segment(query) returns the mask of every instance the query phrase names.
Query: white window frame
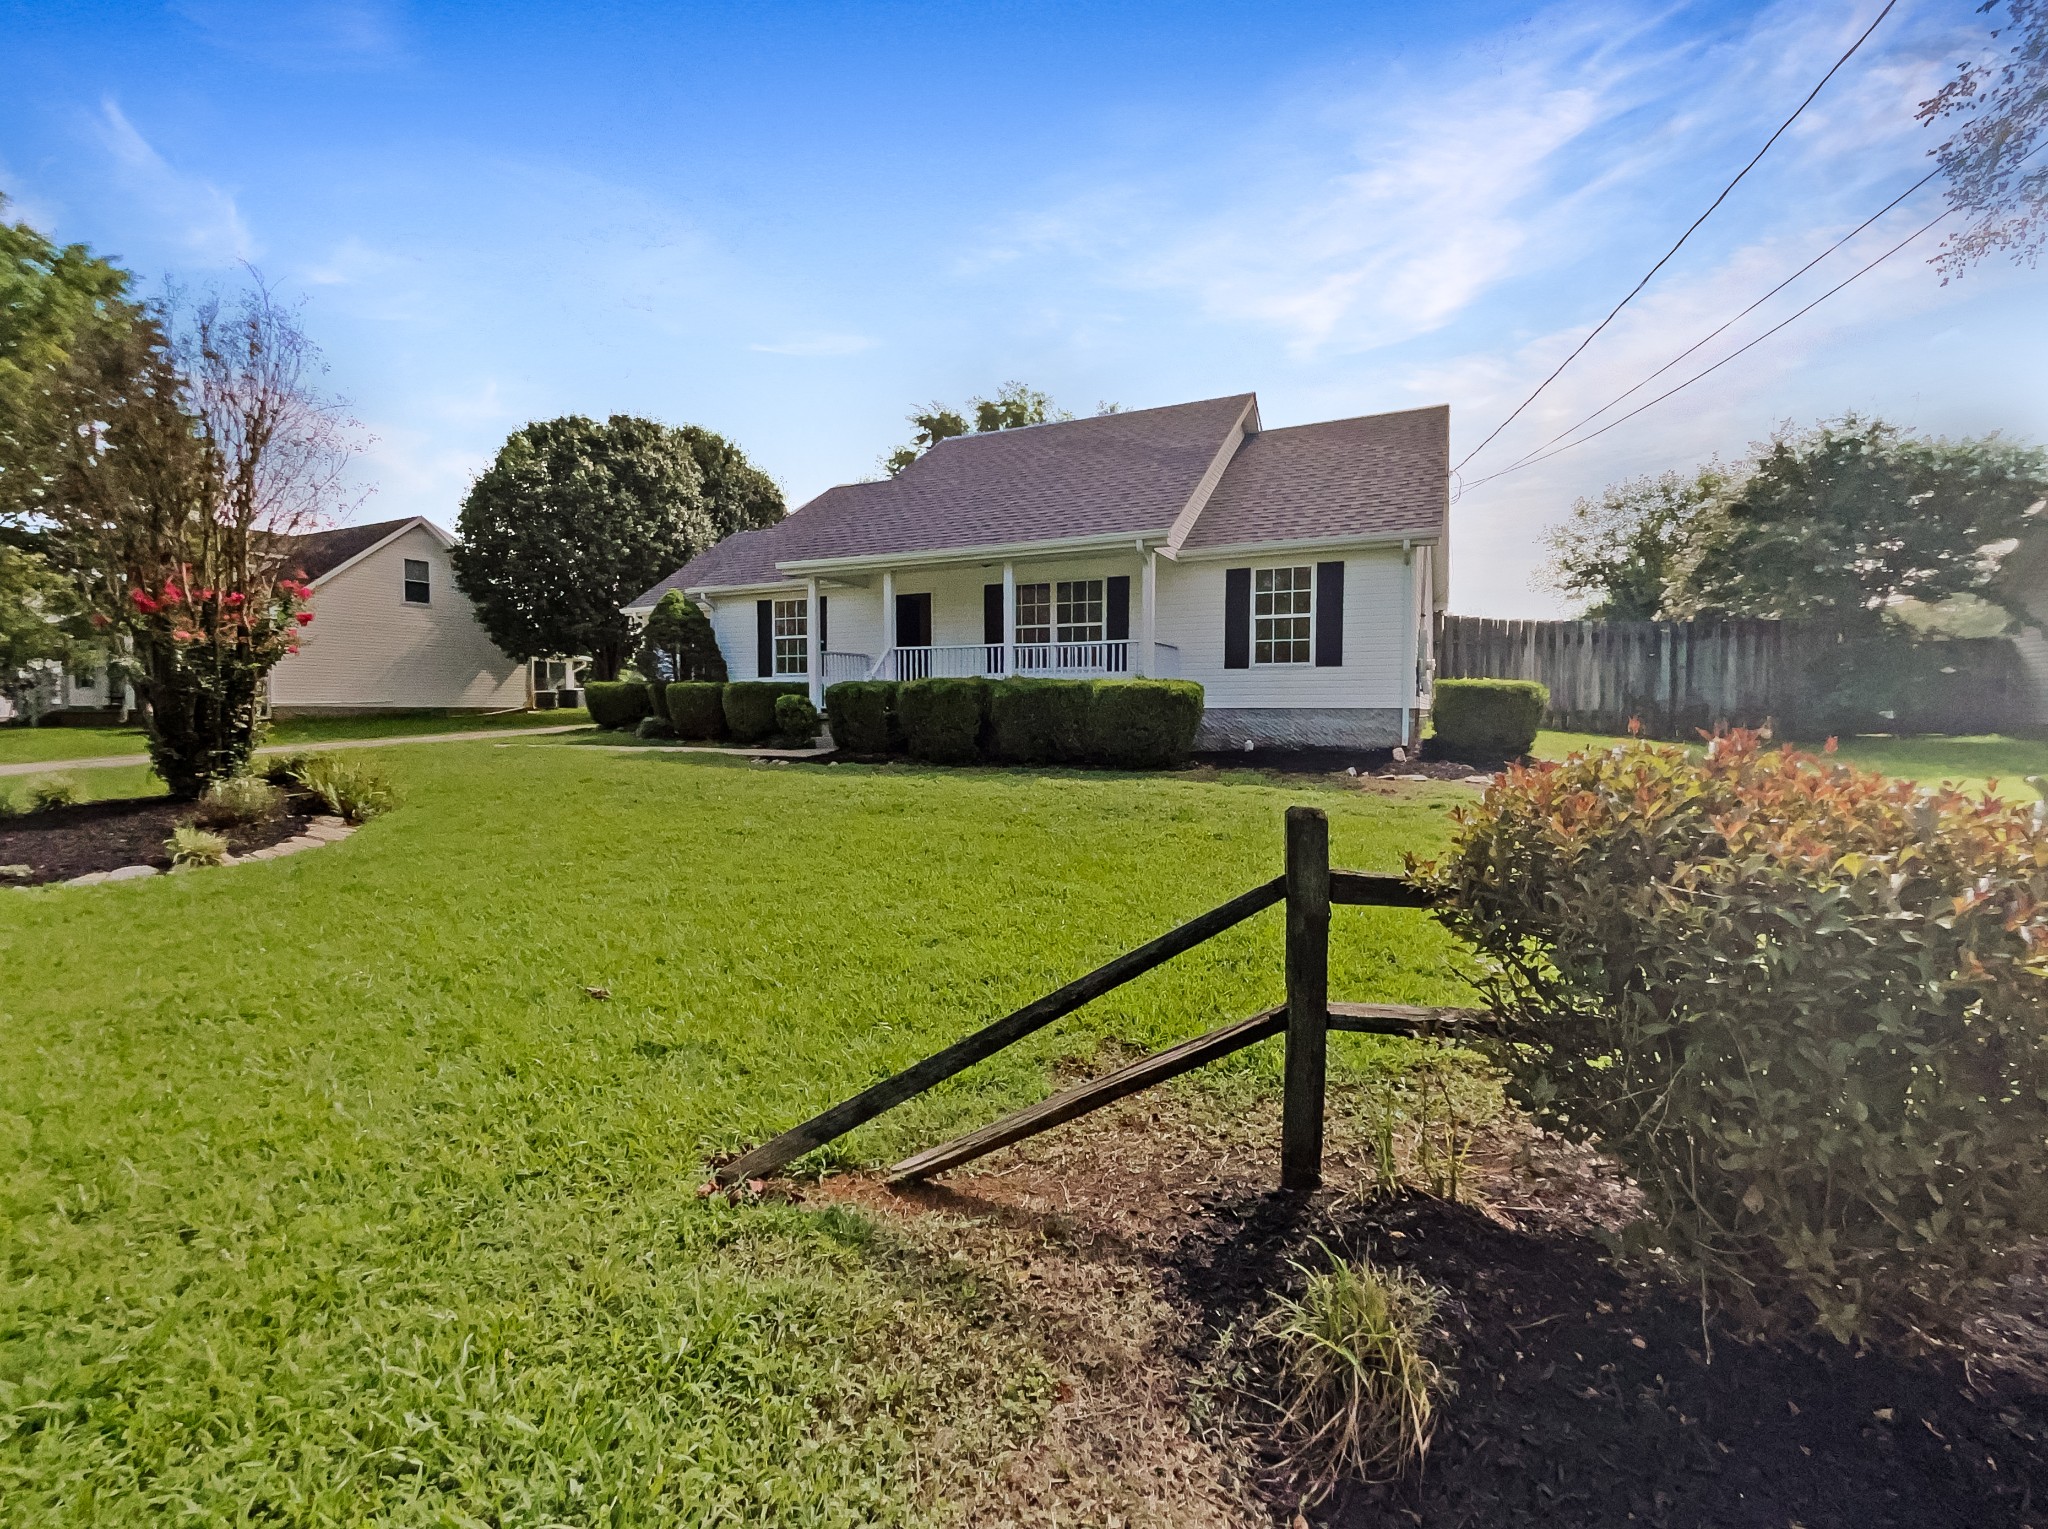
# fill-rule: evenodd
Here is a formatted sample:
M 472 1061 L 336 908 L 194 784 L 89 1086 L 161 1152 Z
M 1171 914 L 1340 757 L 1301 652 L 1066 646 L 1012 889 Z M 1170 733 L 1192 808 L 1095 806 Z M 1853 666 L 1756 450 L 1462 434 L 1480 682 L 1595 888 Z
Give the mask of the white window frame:
M 1053 586 L 1048 581 L 1016 585 L 1016 605 L 1014 621 L 1015 642 L 1020 645 L 1050 644 L 1053 634 Z
M 1103 643 L 1106 632 L 1106 580 L 1097 578 L 1061 581 L 1055 585 L 1053 607 L 1055 641 L 1064 645 Z
M 1315 573 L 1314 565 L 1282 565 L 1253 570 L 1252 613 L 1252 661 L 1255 667 L 1304 667 L 1313 664 Z M 1289 588 L 1275 588 L 1284 574 Z M 1276 656 L 1284 645 L 1287 656 Z M 1282 636 L 1282 623 L 1288 631 Z
M 427 559 L 401 558 L 401 591 L 402 603 L 409 605 L 431 605 L 431 563 Z M 411 593 L 412 587 L 417 582 L 426 592 L 422 598 L 414 599 Z M 423 571 L 418 581 L 411 578 L 411 569 L 416 565 Z
M 772 667 L 774 675 L 802 677 L 809 674 L 808 603 L 807 594 L 789 598 L 774 598 L 771 603 L 771 638 L 773 653 Z

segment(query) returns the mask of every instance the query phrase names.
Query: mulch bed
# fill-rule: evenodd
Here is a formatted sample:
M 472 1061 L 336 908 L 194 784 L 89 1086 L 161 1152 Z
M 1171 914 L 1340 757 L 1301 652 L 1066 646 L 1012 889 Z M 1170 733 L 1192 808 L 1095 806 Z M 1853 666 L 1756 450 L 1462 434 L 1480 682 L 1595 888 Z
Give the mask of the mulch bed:
M 194 804 L 155 798 L 105 800 L 36 812 L 23 817 L 0 819 L 0 866 L 28 865 L 31 874 L 0 879 L 0 885 L 36 885 L 134 865 L 148 865 L 164 871 L 171 865 L 163 844 L 178 823 L 191 821 Z M 293 796 L 279 815 L 259 822 L 215 830 L 228 840 L 231 854 L 245 854 L 302 835 L 313 818 L 327 810 L 312 798 Z
M 1109 1348 L 1070 1374 L 1041 1446 L 994 1475 L 970 1523 L 1107 1520 L 1234 1526 L 1658 1526 L 1662 1529 L 2048 1528 L 2048 1342 L 2037 1280 L 2018 1284 L 1970 1357 L 1854 1351 L 1826 1339 L 1749 1343 L 1703 1316 L 1695 1295 L 1612 1257 L 1601 1237 L 1633 1215 L 1633 1187 L 1591 1154 L 1519 1132 L 1490 1141 L 1476 1162 L 1481 1205 L 1357 1193 L 1368 1177 L 1363 1145 L 1334 1137 L 1326 1191 L 1303 1199 L 1274 1192 L 1276 1123 L 1264 1110 L 1228 1117 L 1185 1093 L 1132 1101 L 925 1188 L 899 1192 L 854 1175 L 798 1193 L 852 1201 L 897 1223 L 983 1240 L 968 1252 L 1041 1314 L 1051 1353 Z M 1318 1505 L 1302 1504 L 1255 1365 L 1219 1381 L 1220 1344 L 1261 1317 L 1327 1248 L 1413 1269 L 1444 1289 L 1441 1360 L 1454 1379 L 1425 1467 L 1392 1484 L 1349 1483 Z M 1172 1463 L 1171 1491 L 1147 1487 L 1163 1463 Z M 1135 1284 L 1144 1297 L 1104 1298 Z

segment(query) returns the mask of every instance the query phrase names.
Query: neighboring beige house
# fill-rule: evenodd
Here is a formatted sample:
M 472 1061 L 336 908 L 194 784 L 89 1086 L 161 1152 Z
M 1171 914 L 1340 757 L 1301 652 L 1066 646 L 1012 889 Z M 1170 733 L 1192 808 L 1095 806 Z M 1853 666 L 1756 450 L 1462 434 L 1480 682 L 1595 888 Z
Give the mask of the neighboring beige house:
M 294 571 L 311 587 L 314 622 L 304 630 L 300 652 L 282 659 L 269 678 L 272 712 L 280 716 L 430 709 L 494 711 L 529 705 L 529 666 L 502 653 L 483 630 L 468 599 L 455 587 L 449 555 L 456 539 L 422 516 L 316 533 L 294 539 Z

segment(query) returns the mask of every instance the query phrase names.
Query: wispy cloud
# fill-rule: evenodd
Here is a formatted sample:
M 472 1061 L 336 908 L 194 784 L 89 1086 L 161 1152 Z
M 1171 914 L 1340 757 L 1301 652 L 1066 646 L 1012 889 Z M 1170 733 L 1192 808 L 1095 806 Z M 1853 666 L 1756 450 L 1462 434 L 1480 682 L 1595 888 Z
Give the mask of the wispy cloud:
M 97 124 L 100 139 L 114 160 L 127 190 L 167 227 L 172 240 L 199 264 L 220 265 L 253 258 L 258 249 L 232 194 L 207 179 L 179 171 L 152 146 L 111 97 L 103 100 Z
M 371 0 L 315 0 L 311 3 L 280 4 L 275 0 L 182 0 L 173 8 L 217 48 L 276 67 L 310 69 L 385 67 L 407 60 L 401 28 L 391 6 Z
M 839 333 L 820 333 L 800 336 L 774 343 L 754 343 L 748 347 L 753 351 L 766 354 L 806 358 L 851 356 L 873 349 L 878 342 L 867 336 Z

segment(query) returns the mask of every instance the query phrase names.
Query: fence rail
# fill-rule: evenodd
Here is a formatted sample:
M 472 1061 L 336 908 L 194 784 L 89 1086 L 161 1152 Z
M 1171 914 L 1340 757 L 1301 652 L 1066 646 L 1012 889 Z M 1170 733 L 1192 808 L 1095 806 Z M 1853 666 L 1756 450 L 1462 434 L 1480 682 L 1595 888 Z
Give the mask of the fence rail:
M 2033 720 L 2036 699 L 2015 648 L 2007 638 L 1956 639 L 1936 646 L 1937 679 L 1890 709 L 1857 714 L 1839 695 L 1843 639 L 1832 626 L 1770 620 L 1674 622 L 1515 621 L 1445 615 L 1440 621 L 1436 677 L 1534 679 L 1550 688 L 1550 725 L 1575 730 L 1616 733 L 1638 718 L 1655 737 L 1691 737 L 1694 730 L 1725 724 L 1755 726 L 1771 720 L 1798 736 L 1834 729 L 1848 715 L 1852 726 L 1901 731 L 1952 732 L 1998 731 Z

